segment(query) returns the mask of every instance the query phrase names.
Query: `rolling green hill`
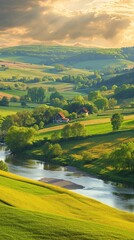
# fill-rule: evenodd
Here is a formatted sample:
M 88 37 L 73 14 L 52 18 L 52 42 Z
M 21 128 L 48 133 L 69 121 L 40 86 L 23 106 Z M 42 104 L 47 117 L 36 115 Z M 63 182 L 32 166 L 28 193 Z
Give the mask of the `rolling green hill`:
M 24 178 L 11 174 L 0 171 L 0 211 L 1 215 L 0 222 L 1 231 L 0 238 L 2 240 L 7 240 L 11 239 L 18 240 L 31 240 L 35 239 L 39 240 L 43 239 L 48 240 L 75 240 L 73 239 L 82 240 L 100 240 L 104 239 L 109 240 L 130 240 L 134 239 L 134 230 L 133 225 L 134 219 L 134 215 L 113 209 L 96 201 L 76 194 L 61 188 Z
M 118 75 L 118 73 L 116 76 L 110 77 L 107 79 L 104 78 L 103 80 L 103 84 L 107 86 L 108 87 L 112 87 L 112 85 L 116 85 L 121 86 L 123 84 L 134 84 L 134 69 L 130 69 L 132 70 L 127 70 Z M 102 85 L 102 83 L 100 84 L 99 82 L 97 86 L 98 86 L 98 87 Z
M 80 74 L 81 75 L 90 75 L 90 73 L 88 70 L 84 70 L 75 68 L 66 68 L 62 71 L 61 72 L 55 71 L 55 67 L 50 66 L 46 66 L 42 65 L 32 64 L 20 62 L 14 62 L 14 56 L 12 60 L 13 61 L 4 60 L 6 59 L 0 61 L 0 79 L 10 79 L 13 77 L 15 77 L 17 79 L 24 77 L 26 77 L 32 79 L 36 77 L 41 78 L 46 77 L 50 78 L 49 77 L 56 79 L 57 78 L 61 78 L 66 75 L 71 75 L 76 76 Z M 27 61 L 27 57 L 25 57 L 26 62 Z
M 110 49 L 89 48 L 79 47 L 56 46 L 31 45 L 27 45 L 29 46 L 20 46 L 2 49 L 0 51 L 0 58 L 2 59 L 6 59 L 10 60 L 23 62 L 40 64 L 53 65 L 58 63 L 62 63 L 66 66 L 72 66 L 78 68 L 82 68 L 86 69 L 94 70 L 111 66 L 113 67 L 117 67 L 117 66 L 122 68 L 127 67 L 133 67 L 134 65 L 133 60 L 134 62 L 134 48 Z

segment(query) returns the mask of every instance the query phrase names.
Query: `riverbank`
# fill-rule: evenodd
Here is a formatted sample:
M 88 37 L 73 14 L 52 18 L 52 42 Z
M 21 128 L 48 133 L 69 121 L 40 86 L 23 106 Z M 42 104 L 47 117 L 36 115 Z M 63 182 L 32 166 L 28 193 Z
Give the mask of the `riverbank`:
M 130 141 L 134 141 L 134 130 L 127 130 L 125 131 L 113 132 L 105 134 L 95 135 L 78 138 L 62 139 L 58 141 L 61 147 L 63 152 L 60 157 L 52 158 L 48 160 L 45 156 L 44 145 L 46 141 L 54 145 L 56 142 L 48 140 L 41 141 L 37 141 L 28 149 L 24 153 L 23 157 L 21 151 L 21 156 L 17 156 L 18 159 L 27 158 L 36 159 L 56 165 L 63 166 L 72 166 L 89 174 L 102 179 L 106 181 L 111 181 L 121 183 L 128 185 L 134 186 L 134 172 L 126 170 L 117 170 L 111 166 L 109 162 L 105 159 L 105 155 L 110 153 L 117 148 L 123 143 L 126 143 Z
M 6 161 L 9 167 L 9 172 L 31 179 L 38 180 L 43 179 L 48 182 L 49 180 L 50 187 L 54 184 L 61 187 L 69 189 L 84 196 L 86 196 L 94 199 L 112 207 L 121 209 L 130 212 L 134 211 L 134 204 L 133 199 L 134 193 L 134 189 L 130 186 L 126 184 L 119 184 L 116 182 L 104 181 L 99 177 L 95 177 L 95 175 L 87 173 L 83 171 L 78 170 L 78 168 L 70 166 L 65 167 L 49 163 L 44 163 L 46 162 L 33 159 L 32 158 L 28 159 L 23 156 L 8 156 L 8 158 Z M 4 161 L 6 157 L 6 152 L 0 151 L 0 159 L 4 152 L 5 156 L 2 161 Z
M 62 156 L 54 158 L 48 160 L 45 156 L 44 149 L 44 142 L 39 142 L 39 144 L 34 146 L 26 152 L 29 158 L 37 159 L 55 164 L 62 166 L 72 166 L 87 173 L 107 181 L 111 181 L 126 184 L 130 184 L 134 187 L 134 172 L 127 170 L 118 170 L 112 167 L 112 164 L 104 157 L 119 147 L 123 143 L 134 142 L 134 130 L 124 130 L 126 131 L 111 132 L 106 134 L 102 134 L 83 137 L 79 138 L 61 139 L 58 142 L 62 148 L 63 152 Z M 55 142 L 49 140 L 50 143 L 55 144 Z
M 81 165 L 83 164 L 79 161 L 71 161 L 69 160 L 71 159 L 62 157 L 60 158 L 52 159 L 48 161 L 45 158 L 44 160 L 44 155 L 40 155 L 40 156 L 37 155 L 32 153 L 28 153 L 27 156 L 27 158 L 37 159 L 39 160 L 47 163 L 65 167 L 69 166 L 83 172 L 89 176 L 95 177 L 106 181 L 110 181 L 123 184 L 126 185 L 130 185 L 130 187 L 134 187 L 134 173 L 126 170 L 127 171 L 121 171 L 113 169 L 107 168 L 104 161 L 103 161 L 99 159 L 91 160 L 93 161 L 89 164 Z

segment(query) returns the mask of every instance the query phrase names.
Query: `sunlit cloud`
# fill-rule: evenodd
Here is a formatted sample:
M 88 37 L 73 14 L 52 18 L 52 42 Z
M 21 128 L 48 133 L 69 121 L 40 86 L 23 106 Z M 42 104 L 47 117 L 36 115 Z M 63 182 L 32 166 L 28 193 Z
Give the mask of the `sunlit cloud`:
M 129 46 L 133 45 L 134 33 L 134 18 L 133 14 L 134 4 L 134 0 L 84 0 L 84 4 L 81 0 L 15 0 L 0 0 L 0 46 L 37 43 L 44 44 L 59 44 L 68 45 L 81 44 L 87 46 L 112 47 L 116 47 Z

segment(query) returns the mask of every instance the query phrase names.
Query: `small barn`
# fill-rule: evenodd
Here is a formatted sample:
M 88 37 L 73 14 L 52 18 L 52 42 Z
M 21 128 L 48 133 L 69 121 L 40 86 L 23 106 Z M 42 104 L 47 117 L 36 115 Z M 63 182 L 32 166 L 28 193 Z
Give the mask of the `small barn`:
M 59 112 L 54 118 L 53 122 L 56 123 L 68 123 L 69 121 L 69 119 L 65 117 L 65 115 L 61 112 Z
M 89 112 L 86 107 L 83 107 L 77 112 L 78 116 L 80 115 L 84 115 L 83 114 L 87 116 L 89 115 Z

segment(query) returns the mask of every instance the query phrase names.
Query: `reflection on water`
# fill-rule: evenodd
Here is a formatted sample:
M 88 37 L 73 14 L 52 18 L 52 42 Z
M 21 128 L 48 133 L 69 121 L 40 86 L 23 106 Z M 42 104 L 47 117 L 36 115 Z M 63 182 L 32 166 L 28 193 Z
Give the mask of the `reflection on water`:
M 10 172 L 29 178 L 38 180 L 42 178 L 51 178 L 67 180 L 79 185 L 83 186 L 83 189 L 72 190 L 78 193 L 95 199 L 103 203 L 116 208 L 131 212 L 134 212 L 134 188 L 127 186 L 127 187 L 121 184 L 117 184 L 109 182 L 106 182 L 100 179 L 95 178 L 90 176 L 85 173 L 78 171 L 74 168 L 70 167 L 54 166 L 56 165 L 47 164 L 43 162 L 36 160 L 31 159 L 27 160 L 21 157 L 14 158 L 6 153 L 4 148 L 0 148 L 0 159 L 4 160 L 7 162 Z
M 119 197 L 123 200 L 127 200 L 131 199 L 134 200 L 134 194 L 130 194 L 132 195 L 128 194 L 118 193 L 116 192 L 115 194 L 114 192 L 112 193 Z

